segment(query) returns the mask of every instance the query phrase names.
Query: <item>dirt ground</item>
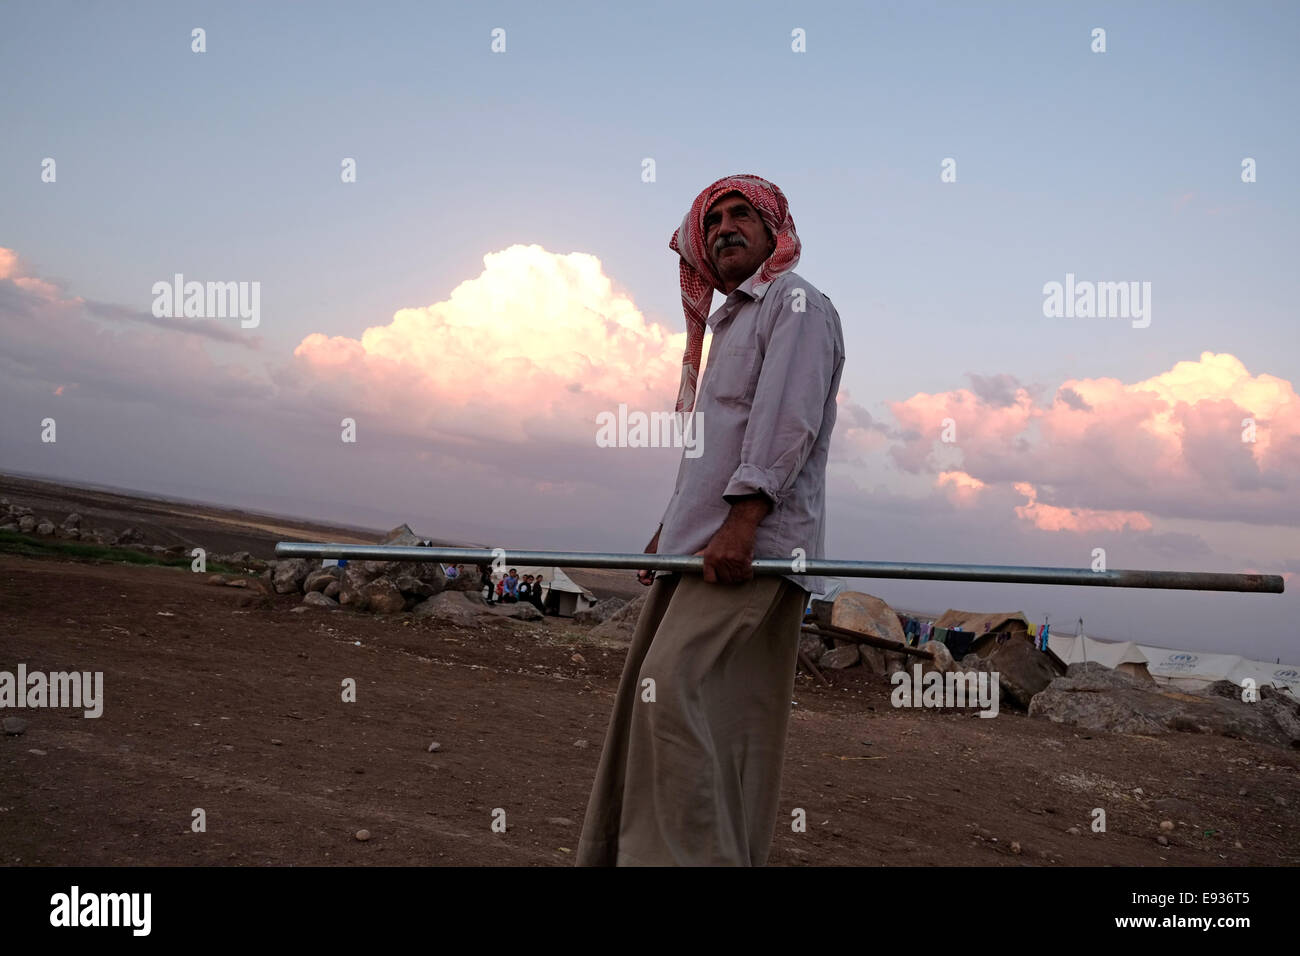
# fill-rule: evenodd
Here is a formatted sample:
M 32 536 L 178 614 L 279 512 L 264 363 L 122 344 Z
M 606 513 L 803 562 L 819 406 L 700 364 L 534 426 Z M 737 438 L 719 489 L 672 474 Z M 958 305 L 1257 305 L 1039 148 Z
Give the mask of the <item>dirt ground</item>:
M 0 555 L 0 671 L 103 671 L 105 708 L 98 720 L 67 709 L 4 711 L 30 721 L 22 736 L 0 736 L 0 863 L 7 865 L 571 865 L 625 648 L 590 641 L 587 628 L 556 618 L 533 624 L 501 619 L 473 627 L 443 626 L 405 616 L 373 617 L 344 610 L 293 612 L 297 599 L 281 596 L 269 607 L 239 607 L 241 589 L 212 586 L 185 570 Z M 855 670 L 828 674 L 830 689 L 798 676 L 772 865 L 1294 865 L 1300 862 L 1300 753 L 1226 738 L 1180 734 L 1156 738 L 1082 732 L 1006 710 L 993 720 L 962 713 L 893 709 L 888 681 Z M 189 524 L 240 518 L 184 515 L 156 520 L 172 534 L 188 534 Z M 0 494 L 61 520 L 68 508 L 45 507 L 0 485 Z M 356 703 L 342 702 L 343 679 L 356 681 Z M 1090 830 L 1096 807 L 1106 811 L 1106 833 Z M 206 813 L 206 833 L 190 830 L 195 808 Z M 793 832 L 791 813 L 806 811 L 807 832 Z M 1176 824 L 1165 847 L 1156 842 L 1165 818 Z M 491 829 L 497 808 L 505 811 L 506 832 Z

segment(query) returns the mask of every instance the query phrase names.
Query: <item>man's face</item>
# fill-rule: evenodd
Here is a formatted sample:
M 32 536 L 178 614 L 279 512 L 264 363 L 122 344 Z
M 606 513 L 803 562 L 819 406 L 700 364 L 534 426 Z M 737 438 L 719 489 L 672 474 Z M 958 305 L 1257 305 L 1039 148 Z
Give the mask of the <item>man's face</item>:
M 730 193 L 718 199 L 704 216 L 705 244 L 715 270 L 730 291 L 755 272 L 775 249 L 775 244 L 756 209 L 738 193 Z

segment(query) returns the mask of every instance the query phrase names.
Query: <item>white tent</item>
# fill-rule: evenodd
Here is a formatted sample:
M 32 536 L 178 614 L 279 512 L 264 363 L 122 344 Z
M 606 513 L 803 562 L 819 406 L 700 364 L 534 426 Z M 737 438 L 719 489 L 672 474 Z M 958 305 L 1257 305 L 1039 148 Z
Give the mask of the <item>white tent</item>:
M 1148 658 L 1148 669 L 1157 681 L 1188 689 L 1198 689 L 1218 680 L 1229 680 L 1240 685 L 1247 678 L 1254 680 L 1258 688 L 1267 684 L 1279 688 L 1286 688 L 1293 694 L 1300 695 L 1300 668 L 1289 665 L 1255 661 L 1236 655 L 1206 653 L 1201 651 L 1181 650 L 1138 645 Z
M 1049 633 L 1048 643 L 1051 651 L 1067 664 L 1093 661 L 1112 669 L 1119 670 L 1137 678 L 1151 680 L 1151 674 L 1148 668 L 1148 658 L 1135 642 L 1106 642 L 1083 636 L 1071 637 Z
M 587 609 L 594 605 L 597 599 L 591 591 L 578 585 L 559 567 L 530 566 L 512 565 L 521 579 L 526 575 L 540 576 L 544 586 L 542 597 L 544 605 L 559 616 L 571 616 L 578 611 Z M 495 580 L 500 575 L 493 575 Z

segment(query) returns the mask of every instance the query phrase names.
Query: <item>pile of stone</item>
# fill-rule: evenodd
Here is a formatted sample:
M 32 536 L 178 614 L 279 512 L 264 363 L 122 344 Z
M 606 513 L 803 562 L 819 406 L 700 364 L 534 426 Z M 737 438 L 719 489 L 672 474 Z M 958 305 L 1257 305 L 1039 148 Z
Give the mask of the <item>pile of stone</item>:
M 275 594 L 303 594 L 303 603 L 323 607 L 343 607 L 379 614 L 392 614 L 408 611 L 420 612 L 422 606 L 445 593 L 459 594 L 466 599 L 452 604 L 442 602 L 430 608 L 473 606 L 486 613 L 488 609 L 479 592 L 483 586 L 476 568 L 467 568 L 463 574 L 449 580 L 437 562 L 351 561 L 344 567 L 334 566 L 322 567 L 318 561 L 303 559 L 286 559 L 269 562 L 266 577 Z M 531 605 L 510 605 L 510 615 L 530 619 L 542 617 Z
M 1218 681 L 1195 693 L 1176 692 L 1134 678 L 1095 662 L 1071 664 L 1066 673 L 1033 698 L 1028 713 L 1089 730 L 1148 735 L 1182 732 L 1209 734 L 1259 741 L 1286 747 L 1300 747 L 1300 704 L 1288 693 L 1265 684 L 1258 689 L 1258 699 L 1243 700 L 1243 688 L 1228 680 Z

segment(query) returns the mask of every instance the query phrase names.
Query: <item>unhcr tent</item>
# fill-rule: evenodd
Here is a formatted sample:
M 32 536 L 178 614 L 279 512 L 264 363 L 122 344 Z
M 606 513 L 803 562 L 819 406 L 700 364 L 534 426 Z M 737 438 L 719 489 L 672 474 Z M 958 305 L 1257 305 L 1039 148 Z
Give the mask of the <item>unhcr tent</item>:
M 591 591 L 578 585 L 559 567 L 527 566 L 513 565 L 521 580 L 526 575 L 541 576 L 544 588 L 542 596 L 544 606 L 548 612 L 562 616 L 571 617 L 578 611 L 588 609 L 596 603 L 596 597 Z M 499 576 L 494 575 L 494 580 Z
M 1139 644 L 1139 649 L 1148 657 L 1148 670 L 1158 682 L 1190 690 L 1197 690 L 1217 680 L 1229 680 L 1240 685 L 1247 678 L 1254 680 L 1258 688 L 1267 684 L 1280 689 L 1286 688 L 1294 695 L 1300 696 L 1300 668 L 1288 665 L 1254 661 L 1237 655 L 1215 654 L 1198 651 L 1170 649 Z
M 1110 642 L 1093 639 L 1086 636 L 1058 636 L 1049 632 L 1048 643 L 1049 649 L 1068 665 L 1088 661 L 1096 662 L 1111 669 L 1120 671 L 1140 680 L 1152 682 L 1153 678 L 1148 669 L 1148 659 L 1135 642 Z

